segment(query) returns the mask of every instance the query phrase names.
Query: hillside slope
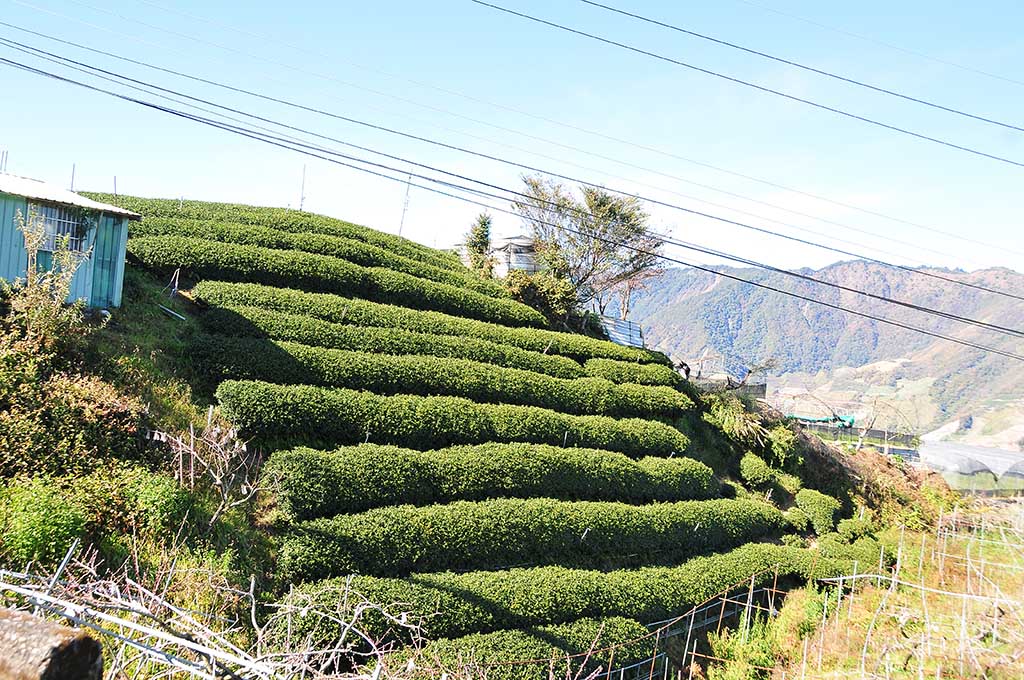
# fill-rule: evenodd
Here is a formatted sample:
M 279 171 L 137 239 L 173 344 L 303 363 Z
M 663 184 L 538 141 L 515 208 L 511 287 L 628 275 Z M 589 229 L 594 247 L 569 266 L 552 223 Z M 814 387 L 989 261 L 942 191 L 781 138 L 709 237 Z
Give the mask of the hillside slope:
M 615 666 L 650 656 L 650 648 L 629 642 L 645 635 L 647 623 L 683 612 L 731 584 L 774 569 L 797 580 L 850 568 L 842 546 L 823 556 L 810 547 L 810 535 L 831 533 L 839 514 L 862 502 L 899 513 L 913 486 L 887 484 L 884 492 L 854 485 L 856 473 L 795 434 L 777 415 L 752 413 L 735 397 L 700 395 L 674 372 L 663 354 L 546 328 L 543 316 L 510 298 L 501 286 L 464 268 L 451 256 L 384 233 L 308 213 L 222 204 L 103 196 L 146 217 L 129 235 L 131 265 L 165 281 L 176 271 L 186 300 L 176 359 L 200 401 L 213 400 L 255 449 L 267 453 L 263 476 L 270 489 L 250 518 L 273 543 L 264 578 L 270 598 L 334 614 L 289 621 L 281 646 L 300 638 L 305 646 L 336 646 L 342 621 L 362 602 L 353 592 L 383 606 L 395 604 L 402 616 L 374 616 L 360 623 L 374 639 L 400 647 L 412 640 L 405 622 L 417 622 L 436 664 L 460 662 L 466 653 L 493 663 L 586 651 L 594 641 L 617 646 Z M 508 668 L 502 678 L 546 678 L 546 665 Z M 398 650 L 396 664 L 412 652 Z
M 922 429 L 937 424 L 954 415 L 986 405 L 996 406 L 1024 397 L 1024 364 L 856 316 L 692 269 L 670 269 L 655 287 L 643 292 L 634 305 L 634 319 L 643 325 L 651 344 L 678 357 L 692 359 L 708 348 L 734 355 L 753 365 L 775 359 L 777 374 L 787 376 L 774 384 L 784 387 L 824 388 L 838 398 L 865 398 L 889 388 L 902 392 Z M 867 262 L 853 261 L 801 272 L 833 283 L 1004 326 L 1024 328 L 1024 306 L 1012 299 Z M 936 332 L 1012 351 L 1021 351 L 1019 340 L 834 289 L 759 270 L 721 268 L 743 277 Z M 968 272 L 930 270 L 949 278 L 1017 293 L 1024 290 L 1024 275 L 1003 268 Z

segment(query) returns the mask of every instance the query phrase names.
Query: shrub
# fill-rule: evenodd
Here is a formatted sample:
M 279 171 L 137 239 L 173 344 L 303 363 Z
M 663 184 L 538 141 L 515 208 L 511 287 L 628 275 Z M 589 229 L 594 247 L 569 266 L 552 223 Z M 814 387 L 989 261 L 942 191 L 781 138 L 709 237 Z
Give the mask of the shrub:
M 550 324 L 563 324 L 574 328 L 579 326 L 582 315 L 578 310 L 579 302 L 576 290 L 570 281 L 555 276 L 548 272 L 529 273 L 521 270 L 513 270 L 507 273 L 504 283 L 512 298 L 530 306 L 543 314 Z
M 173 199 L 150 199 L 113 194 L 89 193 L 94 199 L 137 212 L 147 217 L 208 220 L 222 220 L 245 224 L 264 226 L 287 232 L 310 234 L 324 234 L 358 240 L 390 250 L 394 253 L 446 268 L 462 268 L 458 258 L 451 253 L 429 248 L 404 238 L 340 220 L 310 213 L 280 208 L 270 208 L 245 205 Z
M 807 514 L 816 534 L 820 536 L 830 532 L 835 528 L 836 516 L 841 506 L 840 502 L 834 498 L 814 490 L 805 488 L 800 490 L 795 497 L 797 506 Z
M 584 619 L 570 623 L 523 629 L 473 634 L 455 639 L 431 640 L 414 654 L 411 648 L 389 655 L 385 661 L 393 668 L 403 668 L 411 658 L 415 658 L 415 668 L 402 677 L 434 679 L 449 674 L 460 678 L 468 668 L 485 668 L 487 680 L 549 680 L 553 677 L 579 678 L 595 676 L 612 661 L 616 667 L 634 664 L 649 658 L 656 653 L 654 640 L 645 626 L 631 619 L 614 617 L 605 619 Z M 522 663 L 528 660 L 538 660 L 531 663 Z
M 306 384 L 367 390 L 379 394 L 449 395 L 469 398 L 476 402 L 509 403 L 542 407 L 565 413 L 602 415 L 676 418 L 693 405 L 687 396 L 668 387 L 615 384 L 598 378 L 563 379 L 523 370 L 500 367 L 468 360 L 414 355 L 399 356 L 354 352 L 255 338 L 230 338 L 222 336 L 200 335 L 193 339 L 191 353 L 194 362 L 209 375 L 220 378 L 255 379 L 284 384 Z
M 649 385 L 677 386 L 681 380 L 680 376 L 669 366 L 654 364 L 646 364 L 602 358 L 587 359 L 584 365 L 585 373 L 593 377 L 599 377 L 617 383 L 633 383 Z
M 590 567 L 673 561 L 699 553 L 730 549 L 756 538 L 777 533 L 783 528 L 783 513 L 764 503 L 736 500 L 687 501 L 640 506 L 617 503 L 580 501 L 574 502 L 539 499 L 500 499 L 421 507 L 394 506 L 297 524 L 281 543 L 278 565 L 286 581 L 302 581 L 349 573 L 400 575 L 412 572 L 497 568 L 513 564 L 559 564 Z
M 350 238 L 320 234 L 287 232 L 272 228 L 237 223 L 180 219 L 151 218 L 131 224 L 131 237 L 170 235 L 186 236 L 207 240 L 285 250 L 293 250 L 340 258 L 365 267 L 383 267 L 421 278 L 469 289 L 495 297 L 509 297 L 509 293 L 497 282 L 486 280 L 471 272 L 450 267 L 443 268 L 394 253 L 381 247 Z
M 126 464 L 110 463 L 85 476 L 66 478 L 61 483 L 67 497 L 74 499 L 76 505 L 84 511 L 90 533 L 118 535 L 138 535 L 161 538 L 177 530 L 189 507 L 191 500 L 188 492 L 169 476 Z
M 778 468 L 784 468 L 791 459 L 791 457 L 796 447 L 797 435 L 786 424 L 778 424 L 767 431 L 766 437 L 768 441 L 767 448 L 771 455 L 773 465 Z
M 750 485 L 756 487 L 765 487 L 773 483 L 776 478 L 775 472 L 760 457 L 748 451 L 742 458 L 740 462 L 740 475 Z
M 793 506 L 785 512 L 786 521 L 790 523 L 798 532 L 806 532 L 811 526 L 810 518 L 805 512 L 798 507 Z
M 343 389 L 331 389 L 306 386 L 283 386 L 251 381 L 225 381 L 215 391 L 227 418 L 248 434 L 280 438 L 301 436 L 305 439 L 338 444 L 364 442 L 371 438 L 383 443 L 428 448 L 493 441 L 539 443 L 607 449 L 636 457 L 644 455 L 663 456 L 687 450 L 688 439 L 677 430 L 659 422 L 636 419 L 617 420 L 604 416 L 571 416 L 536 407 L 482 404 L 456 397 L 383 396 Z
M 209 331 L 224 335 L 263 337 L 323 347 L 383 354 L 402 355 L 411 354 L 469 359 L 486 363 L 538 372 L 564 378 L 575 378 L 584 376 L 582 368 L 577 362 L 567 357 L 544 354 L 474 338 L 430 334 L 391 328 L 355 326 L 329 322 L 314 317 L 297 315 L 251 307 L 209 309 L 199 316 L 200 323 Z
M 422 623 L 427 638 L 452 637 L 473 633 L 573 621 L 585 617 L 621 616 L 642 621 L 658 621 L 679 615 L 756 573 L 755 583 L 771 583 L 776 568 L 780 577 L 820 578 L 848 573 L 850 562 L 820 558 L 814 551 L 770 544 L 749 544 L 726 553 L 691 559 L 678 566 L 603 572 L 552 566 L 479 572 L 418 574 L 407 578 L 344 577 L 302 585 L 284 600 L 333 612 L 349 588 L 375 603 L 396 603 L 412 622 Z M 310 635 L 315 644 L 328 644 L 338 639 L 338 622 L 311 615 L 294 621 L 292 635 Z M 382 618 L 365 620 L 365 632 L 380 640 L 397 632 Z
M 30 357 L 19 353 L 6 354 L 0 345 L 0 417 L 0 476 L 8 477 L 20 474 L 43 474 L 60 475 L 86 472 L 105 459 L 140 457 L 138 432 L 145 409 L 137 400 L 120 392 L 113 385 L 93 376 L 82 376 L 60 372 L 47 376 L 40 374 L 39 364 Z
M 849 543 L 853 542 L 857 539 L 866 536 L 873 536 L 874 524 L 869 519 L 844 519 L 839 521 L 835 532 L 844 540 Z
M 512 300 L 494 298 L 477 292 L 427 280 L 380 267 L 364 267 L 333 257 L 298 252 L 216 242 L 180 236 L 151 236 L 128 241 L 128 252 L 149 268 L 164 272 L 180 268 L 195 277 L 255 281 L 276 286 L 299 285 L 316 291 L 349 294 L 421 308 L 438 310 L 515 326 L 544 326 L 546 322 L 542 315 L 527 306 Z
M 617 453 L 588 449 L 564 449 L 543 445 L 490 443 L 425 452 L 368 444 L 325 452 L 304 448 L 274 452 L 264 469 L 265 478 L 272 480 L 279 508 L 290 518 L 301 520 L 364 511 L 372 508 L 403 503 L 419 506 L 463 500 L 482 500 L 499 497 L 544 497 L 571 500 L 616 500 L 635 503 L 714 498 L 720 489 L 709 466 L 688 458 L 645 458 L 635 461 Z
M 8 563 L 22 566 L 31 561 L 36 561 L 48 566 L 53 566 L 64 556 L 74 539 L 82 537 L 85 528 L 86 518 L 78 508 L 61 494 L 47 478 L 38 478 L 22 482 L 12 482 L 2 493 L 2 511 L 0 527 L 0 547 Z
M 192 290 L 193 295 L 213 305 L 230 306 L 248 306 L 312 316 L 328 321 L 353 325 L 402 329 L 424 333 L 481 339 L 547 354 L 555 354 L 581 360 L 598 357 L 637 362 L 668 363 L 668 359 L 660 353 L 625 346 L 576 334 L 525 328 L 515 328 L 434 312 L 417 310 L 334 295 L 310 293 L 291 289 L 280 289 L 256 284 L 202 281 Z

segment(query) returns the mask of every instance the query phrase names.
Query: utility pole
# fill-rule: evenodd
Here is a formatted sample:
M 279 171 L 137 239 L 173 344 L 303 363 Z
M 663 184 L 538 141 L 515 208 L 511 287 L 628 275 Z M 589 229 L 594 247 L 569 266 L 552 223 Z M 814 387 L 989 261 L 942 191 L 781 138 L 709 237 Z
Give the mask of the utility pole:
M 399 236 L 401 236 L 407 209 L 408 208 L 412 174 L 410 173 L 407 179 L 407 185 L 404 200 L 402 213 L 398 233 Z
M 70 191 L 74 191 L 75 172 L 76 168 L 75 164 L 73 163 L 71 176 Z
M 304 191 L 306 175 L 306 164 L 303 165 L 301 185 L 300 190 L 299 212 L 303 211 L 304 201 L 305 195 Z

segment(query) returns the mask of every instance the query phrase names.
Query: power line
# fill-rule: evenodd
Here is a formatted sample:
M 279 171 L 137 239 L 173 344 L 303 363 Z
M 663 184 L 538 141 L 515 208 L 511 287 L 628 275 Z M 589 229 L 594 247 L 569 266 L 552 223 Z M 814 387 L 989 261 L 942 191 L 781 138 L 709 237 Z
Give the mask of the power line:
M 606 188 L 592 182 L 546 169 L 528 165 L 379 125 L 222 83 L 90 48 L 84 48 L 173 75 L 307 111 L 400 136 L 468 154 L 533 172 L 540 173 L 592 187 Z M 891 267 L 919 275 L 975 289 L 1024 300 L 1024 297 L 919 269 L 891 263 L 859 253 L 841 249 L 666 202 L 614 189 L 606 189 L 618 194 L 637 198 L 654 204 L 772 236 Z M 28 50 L 73 64 L 139 84 L 144 82 L 5 38 L 0 38 L 2 42 L 22 51 Z M 285 125 L 272 120 L 147 83 L 151 87 L 276 125 L 311 134 L 308 130 Z M 315 134 L 320 138 L 374 153 L 378 152 L 333 138 Z
M 712 191 L 894 242 L 907 244 L 883 234 L 856 228 L 837 221 L 802 212 L 600 154 L 585 149 L 510 128 L 438 107 L 341 80 L 333 76 L 270 60 L 210 41 L 171 31 L 79 1 L 76 4 L 173 35 L 180 36 L 227 51 L 377 95 L 495 129 L 596 158 L 661 176 Z M 820 195 L 666 151 L 658 147 L 637 143 L 611 135 L 490 101 L 460 92 L 351 62 L 345 62 L 352 66 L 496 108 L 679 161 L 824 202 L 868 215 L 1004 252 L 1006 248 L 965 236 Z M 267 41 L 274 42 L 326 59 L 334 59 L 323 54 L 294 46 L 270 36 L 254 33 L 192 14 L 164 8 L 151 1 L 148 5 Z M 170 49 L 142 39 L 135 35 L 123 33 L 19 0 L 12 0 L 20 5 L 90 27 L 163 49 Z M 1 25 L 97 53 L 132 62 L 132 60 L 0 21 Z M 515 149 L 506 144 L 448 128 L 442 128 L 452 132 Z M 917 245 L 917 249 L 953 257 L 947 253 Z M 669 190 L 658 189 L 714 205 L 716 204 Z M 524 151 L 533 155 L 544 156 L 531 151 Z M 1010 251 L 1020 255 L 1024 252 Z
M 312 152 L 291 146 L 285 141 L 253 132 L 237 126 L 229 125 L 93 86 L 0 57 L 0 62 L 25 71 L 75 85 L 186 119 L 238 134 L 259 141 L 321 159 L 374 175 L 421 188 L 515 216 L 514 212 L 421 185 L 412 183 L 407 180 L 357 166 Z M 694 264 L 665 255 L 644 250 L 607 238 L 583 233 L 561 224 L 569 232 L 591 237 L 604 242 L 711 273 L 841 311 L 977 349 L 1024 361 L 1024 356 L 902 323 L 775 287 L 770 285 Z M 298 144 L 303 146 L 392 172 L 402 172 L 400 169 L 346 155 L 319 147 Z M 420 179 L 475 194 L 503 198 L 443 180 L 411 173 L 409 174 Z M 513 194 L 519 193 L 507 189 L 450 173 L 444 173 Z M 890 299 L 883 298 L 887 302 L 894 302 Z
M 902 93 L 898 91 L 870 84 L 863 81 L 814 67 L 725 40 L 628 11 L 592 0 L 578 0 L 585 4 L 694 37 L 738 50 L 856 86 L 971 119 L 1013 130 L 1024 132 L 1024 127 L 983 116 Z
M 1018 80 L 941 58 L 878 39 L 826 24 L 748 0 L 733 0 L 737 2 L 814 26 L 823 29 L 917 57 L 937 63 L 994 79 L 1018 85 L 1024 85 L 1024 81 Z
M 468 0 L 473 3 L 544 25 L 665 62 L 748 87 L 770 94 L 895 132 L 1007 164 L 1024 168 L 1024 162 L 989 153 L 864 116 L 794 95 L 749 81 L 695 65 L 632 45 L 590 33 L 558 23 L 480 0 Z

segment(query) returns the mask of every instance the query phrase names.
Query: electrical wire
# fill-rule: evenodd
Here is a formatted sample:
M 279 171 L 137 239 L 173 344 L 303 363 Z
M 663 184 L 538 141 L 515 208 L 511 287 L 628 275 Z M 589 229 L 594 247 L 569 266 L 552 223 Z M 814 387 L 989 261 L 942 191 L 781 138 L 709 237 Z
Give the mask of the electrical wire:
M 584 185 L 603 189 L 625 196 L 634 197 L 653 204 L 772 236 L 898 269 L 917 275 L 1022 300 L 1022 296 L 963 281 L 922 269 L 891 263 L 856 252 L 842 249 L 775 231 L 636 194 L 604 187 L 589 181 L 550 170 L 521 163 L 372 123 L 207 79 L 128 58 L 121 59 L 184 78 L 336 119 L 497 162 L 533 172 L 545 174 Z M 6 38 L 0 38 L 0 42 L 20 51 L 30 50 L 35 56 L 44 55 L 139 84 L 144 82 Z M 222 106 L 210 101 L 189 96 L 182 93 L 146 83 L 152 87 L 242 115 L 246 115 L 272 124 L 281 125 L 275 121 L 255 116 L 240 110 Z M 343 144 L 347 143 L 334 138 L 319 136 L 324 139 Z M 299 128 L 291 128 L 297 131 L 310 133 Z M 355 147 L 361 150 L 374 152 L 363 147 Z M 118 56 L 102 52 L 106 56 Z
M 661 176 L 729 196 L 891 241 L 897 241 L 886 235 L 852 227 L 837 221 L 802 212 L 600 154 L 578 147 L 499 125 L 494 123 L 338 79 L 333 76 L 303 69 L 250 54 L 214 42 L 175 32 L 76 0 L 76 4 L 154 29 L 258 60 L 373 94 L 540 142 L 547 146 L 553 146 Z M 650 146 L 476 97 L 460 92 L 351 62 L 345 62 L 352 66 L 496 108 L 679 161 L 879 218 L 1004 252 L 1006 248 L 953 232 L 922 224 L 757 177 L 742 173 Z M 246 31 L 193 14 L 170 9 L 149 1 L 143 0 L 146 4 L 165 11 L 258 38 L 262 41 L 278 43 L 332 61 L 337 58 L 291 45 L 274 37 Z M 141 39 L 137 35 L 123 33 L 19 0 L 12 0 L 17 4 L 57 17 L 162 49 L 170 49 Z M 0 21 L 2 25 L 99 53 L 104 52 Z M 504 146 L 508 145 L 447 128 L 453 132 Z M 917 249 L 952 256 L 934 249 L 917 246 Z M 673 191 L 665 190 L 680 196 L 693 198 Z M 132 60 L 114 55 L 107 55 L 128 61 Z
M 870 84 L 863 81 L 811 66 L 688 29 L 661 21 L 593 0 L 578 0 L 584 4 L 674 31 L 761 57 L 866 89 L 985 123 L 1017 131 L 1024 132 L 1024 127 L 983 116 L 902 93 L 898 91 Z
M 940 64 L 1005 82 L 1024 86 L 1024 81 L 1018 80 L 941 58 L 850 31 L 823 23 L 748 0 L 733 0 L 735 1 L 771 13 L 808 24 L 816 27 L 907 54 Z
M 430 191 L 512 215 L 517 214 L 509 210 L 497 209 L 491 205 L 411 182 L 401 176 L 397 177 L 325 156 L 292 145 L 285 141 L 276 141 L 263 134 L 198 116 L 87 84 L 1 57 L 0 62 L 27 72 L 75 85 L 182 118 L 214 127 L 275 146 L 318 158 L 363 172 Z M 684 261 L 677 258 L 635 247 L 613 239 L 584 233 L 565 225 L 559 225 L 572 233 L 679 264 L 840 311 L 976 349 L 1021 361 L 1024 357 L 1014 353 L 910 325 L 783 289 L 764 283 L 744 278 L 737 275 Z M 481 195 L 481 191 L 467 188 L 446 180 L 410 173 L 410 176 L 447 187 Z M 404 175 L 404 170 L 329 151 L 332 156 L 340 156 L 363 164 Z M 499 187 L 502 191 L 514 193 Z
M 770 94 L 898 133 L 1003 163 L 1024 168 L 1024 162 L 993 154 L 921 133 L 912 130 L 794 95 L 749 81 L 695 65 L 639 47 L 584 31 L 562 24 L 480 0 L 468 0 L 472 3 L 590 39 L 681 67 L 761 91 Z

